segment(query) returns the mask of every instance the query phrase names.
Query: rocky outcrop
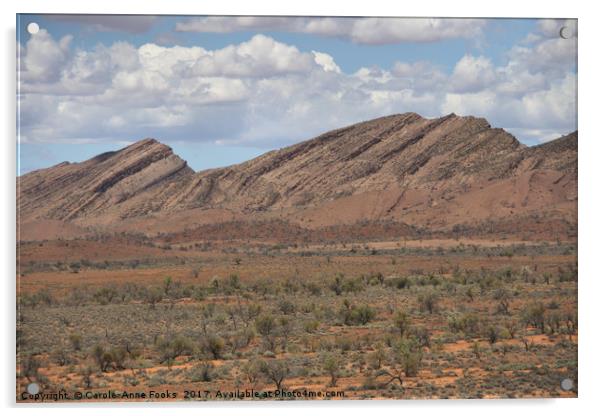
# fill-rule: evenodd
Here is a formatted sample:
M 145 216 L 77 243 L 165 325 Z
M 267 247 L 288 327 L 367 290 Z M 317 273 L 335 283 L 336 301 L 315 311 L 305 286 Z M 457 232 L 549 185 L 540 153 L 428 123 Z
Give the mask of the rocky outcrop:
M 153 139 L 144 139 L 119 151 L 102 154 L 82 163 L 62 163 L 51 168 L 35 171 L 18 178 L 18 191 L 17 202 L 20 214 L 27 217 L 69 220 L 85 216 L 93 216 L 106 211 L 110 211 L 135 197 L 152 189 L 172 188 L 173 192 L 194 175 L 194 171 L 188 167 L 186 162 L 175 155 L 169 147 Z

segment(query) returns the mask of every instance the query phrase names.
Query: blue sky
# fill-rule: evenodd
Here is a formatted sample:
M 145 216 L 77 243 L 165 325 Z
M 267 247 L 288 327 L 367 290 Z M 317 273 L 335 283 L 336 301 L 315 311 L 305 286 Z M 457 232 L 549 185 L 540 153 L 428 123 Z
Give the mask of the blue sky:
M 67 161 L 81 161 L 107 150 L 114 150 L 143 137 L 155 137 L 171 147 L 196 170 L 233 164 L 347 124 L 396 112 L 414 111 L 430 118 L 450 113 L 486 117 L 494 126 L 505 128 L 530 146 L 576 130 L 576 22 L 561 20 L 511 19 L 464 20 L 460 19 L 408 19 L 240 18 L 173 16 L 18 15 L 20 121 L 19 174 Z M 571 39 L 561 39 L 557 33 L 562 26 L 570 28 Z M 39 33 L 29 34 L 27 26 L 32 22 L 39 24 Z

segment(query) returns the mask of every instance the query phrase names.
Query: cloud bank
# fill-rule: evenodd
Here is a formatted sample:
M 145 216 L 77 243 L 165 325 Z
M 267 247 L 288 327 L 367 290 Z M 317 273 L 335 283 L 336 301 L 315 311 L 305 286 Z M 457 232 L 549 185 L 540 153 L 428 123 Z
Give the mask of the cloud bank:
M 432 42 L 457 38 L 472 39 L 481 36 L 486 20 L 480 19 L 464 19 L 406 18 L 378 17 L 362 18 L 324 17 L 272 17 L 244 16 L 240 17 L 210 16 L 189 19 L 176 25 L 176 30 L 184 32 L 221 33 L 245 31 L 283 31 L 344 38 L 359 44 L 384 44 L 402 42 Z
M 33 143 L 112 141 L 132 140 L 149 136 L 168 141 L 198 141 L 266 147 L 283 146 L 347 124 L 389 114 L 411 111 L 433 118 L 450 112 L 486 117 L 493 125 L 506 128 L 522 139 L 534 142 L 547 140 L 576 129 L 576 39 L 561 39 L 553 34 L 556 29 L 544 21 L 534 33 L 507 52 L 507 62 L 497 66 L 485 55 L 465 54 L 449 73 L 428 61 L 407 62 L 400 59 L 389 68 L 363 67 L 353 73 L 344 73 L 331 55 L 319 50 L 306 52 L 262 34 L 253 35 L 243 42 L 212 50 L 196 46 L 178 46 L 166 47 L 151 43 L 136 47 L 127 42 L 117 42 L 109 46 L 100 44 L 88 50 L 73 48 L 71 35 L 58 39 L 43 29 L 19 47 L 19 103 L 21 111 L 21 141 Z M 402 26 L 384 26 L 373 19 L 308 19 L 297 20 L 293 29 L 331 36 L 347 36 L 355 42 L 382 43 L 392 39 L 424 42 L 463 33 L 459 20 L 412 19 L 416 24 L 437 29 L 419 34 Z M 249 30 L 268 23 L 275 27 L 291 20 L 287 18 L 239 18 L 223 21 L 208 17 L 180 23 L 178 30 Z

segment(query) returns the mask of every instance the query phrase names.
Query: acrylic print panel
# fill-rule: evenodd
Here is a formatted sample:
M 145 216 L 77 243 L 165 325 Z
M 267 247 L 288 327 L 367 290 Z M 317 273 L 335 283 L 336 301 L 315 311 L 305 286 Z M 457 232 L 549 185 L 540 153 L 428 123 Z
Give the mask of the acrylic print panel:
M 503 19 L 59 15 L 17 15 L 18 81 L 17 402 L 425 399 L 577 397 L 577 21 L 569 19 Z

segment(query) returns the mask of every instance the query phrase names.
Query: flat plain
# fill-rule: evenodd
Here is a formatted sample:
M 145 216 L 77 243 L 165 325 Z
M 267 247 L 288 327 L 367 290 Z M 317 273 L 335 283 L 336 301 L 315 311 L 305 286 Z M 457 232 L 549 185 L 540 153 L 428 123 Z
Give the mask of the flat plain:
M 48 391 L 85 391 L 99 393 L 88 400 L 103 400 L 105 392 L 175 392 L 177 400 L 237 399 L 225 394 L 253 389 L 260 392 L 278 390 L 300 394 L 330 394 L 335 398 L 433 398 L 576 397 L 576 386 L 566 392 L 560 385 L 564 379 L 577 380 L 577 276 L 575 243 L 565 242 L 534 242 L 473 240 L 410 240 L 363 242 L 351 244 L 272 244 L 265 241 L 196 243 L 154 246 L 121 236 L 112 240 L 81 239 L 24 243 L 20 244 L 18 401 L 30 382 L 42 383 Z M 166 400 L 146 397 L 133 400 Z

